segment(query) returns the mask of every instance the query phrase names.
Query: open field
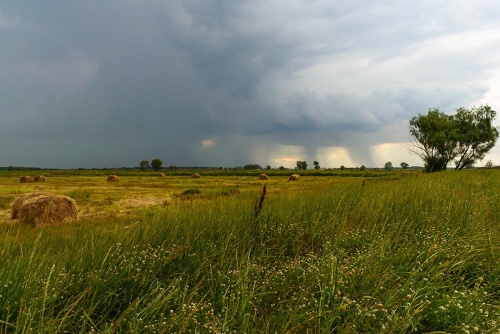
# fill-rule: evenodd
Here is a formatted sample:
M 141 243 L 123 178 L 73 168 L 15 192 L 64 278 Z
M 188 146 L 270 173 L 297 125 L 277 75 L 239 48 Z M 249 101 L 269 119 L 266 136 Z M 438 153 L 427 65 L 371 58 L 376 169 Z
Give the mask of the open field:
M 158 177 L 156 173 L 115 171 L 121 182 L 107 184 L 106 177 L 111 171 L 0 172 L 0 333 L 386 333 L 500 333 L 500 170 L 469 171 L 420 174 L 346 172 L 338 175 L 310 171 L 303 173 L 300 181 L 288 182 L 291 171 L 271 173 L 268 181 L 257 180 L 258 173 L 201 172 L 201 179 L 191 179 L 188 172 L 165 172 L 166 177 Z M 49 192 L 69 196 L 75 200 L 79 209 L 79 222 L 33 228 L 10 219 L 10 202 L 27 192 Z M 48 177 L 45 183 L 19 184 L 20 175 L 40 173 Z

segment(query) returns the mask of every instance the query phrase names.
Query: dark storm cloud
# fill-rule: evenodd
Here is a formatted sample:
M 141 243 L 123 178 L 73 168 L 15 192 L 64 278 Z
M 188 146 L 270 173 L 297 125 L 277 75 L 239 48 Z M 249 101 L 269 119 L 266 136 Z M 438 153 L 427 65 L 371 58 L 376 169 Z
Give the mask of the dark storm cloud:
M 490 80 L 498 69 L 493 46 L 499 39 L 495 14 L 500 6 L 485 1 L 474 5 L 464 0 L 449 5 L 432 1 L 409 2 L 353 1 L 342 3 L 298 1 L 93 1 L 71 2 L 53 1 L 3 2 L 0 6 L 0 138 L 0 165 L 37 165 L 43 167 L 78 167 L 133 166 L 143 159 L 163 158 L 165 164 L 231 166 L 252 163 L 266 164 L 289 147 L 302 147 L 297 153 L 316 161 L 319 148 L 339 146 L 349 149 L 355 164 L 371 161 L 370 145 L 407 140 L 405 120 L 436 105 L 448 111 L 480 101 L 492 91 Z

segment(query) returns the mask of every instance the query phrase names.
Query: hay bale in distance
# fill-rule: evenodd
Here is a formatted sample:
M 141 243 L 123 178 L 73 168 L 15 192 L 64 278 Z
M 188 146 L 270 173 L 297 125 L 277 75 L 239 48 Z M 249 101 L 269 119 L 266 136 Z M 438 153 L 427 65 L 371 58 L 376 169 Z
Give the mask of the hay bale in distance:
M 38 175 L 34 177 L 34 182 L 45 182 L 46 180 L 46 178 L 45 177 L 41 175 Z
M 268 180 L 269 178 L 266 174 L 262 174 L 259 176 L 259 180 Z
M 13 202 L 11 207 L 12 209 L 12 219 L 19 219 L 19 215 L 21 208 L 24 204 L 24 203 L 32 198 L 40 196 L 47 195 L 44 193 L 27 193 L 29 194 L 24 194 L 19 197 Z
M 165 177 L 165 174 L 164 173 L 160 173 L 159 175 L 158 173 L 158 177 Z
M 57 222 L 63 222 L 67 220 L 73 221 L 77 220 L 78 211 L 74 200 L 66 196 L 51 194 L 39 194 L 37 195 L 25 200 L 21 206 L 18 214 L 18 218 L 21 223 L 34 225 L 49 224 Z
M 293 174 L 289 177 L 289 181 L 299 181 L 300 179 L 300 175 L 298 174 Z
M 20 181 L 20 183 L 30 183 L 34 182 L 34 181 L 33 177 L 29 176 L 21 176 Z
M 119 177 L 115 175 L 108 175 L 107 180 L 107 182 L 119 182 Z
M 191 175 L 191 178 L 197 179 L 201 177 L 200 174 L 195 173 Z

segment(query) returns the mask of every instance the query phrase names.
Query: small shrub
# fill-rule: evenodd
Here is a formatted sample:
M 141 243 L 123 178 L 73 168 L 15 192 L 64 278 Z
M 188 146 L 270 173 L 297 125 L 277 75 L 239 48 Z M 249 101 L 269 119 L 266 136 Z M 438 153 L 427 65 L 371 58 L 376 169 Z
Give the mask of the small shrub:
M 201 191 L 198 189 L 189 189 L 185 190 L 182 194 L 183 195 L 188 195 L 201 194 Z
M 241 192 L 238 189 L 234 188 L 223 188 L 220 193 L 220 196 L 229 196 L 238 194 Z

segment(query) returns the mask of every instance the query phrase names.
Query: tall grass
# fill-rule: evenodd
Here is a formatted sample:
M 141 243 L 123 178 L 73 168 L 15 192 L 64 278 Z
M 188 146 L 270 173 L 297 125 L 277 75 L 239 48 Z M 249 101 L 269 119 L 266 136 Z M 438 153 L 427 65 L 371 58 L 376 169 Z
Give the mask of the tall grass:
M 364 184 L 357 178 L 342 182 L 306 182 L 289 184 L 297 190 L 275 189 L 269 183 L 264 198 L 260 191 L 179 202 L 167 206 L 144 209 L 132 217 L 105 222 L 90 222 L 36 229 L 15 225 L 1 225 L 0 266 L 0 332 L 5 333 L 134 333 L 417 333 L 430 332 L 471 333 L 497 333 L 500 329 L 500 196 L 500 176 L 494 171 L 466 171 L 414 176 L 368 179 Z M 261 204 L 256 214 L 255 203 Z

